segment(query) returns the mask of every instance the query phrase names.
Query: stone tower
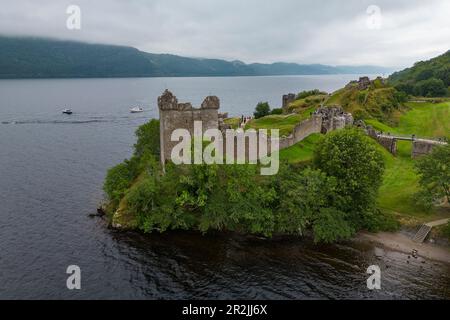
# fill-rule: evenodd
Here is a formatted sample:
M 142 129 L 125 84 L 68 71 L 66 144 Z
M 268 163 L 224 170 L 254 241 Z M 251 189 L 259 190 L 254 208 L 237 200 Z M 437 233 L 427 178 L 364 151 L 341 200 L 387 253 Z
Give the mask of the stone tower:
M 163 94 L 158 99 L 158 103 L 160 119 L 160 135 L 161 157 L 161 163 L 164 164 L 171 158 L 171 153 L 173 148 L 178 142 L 171 142 L 171 136 L 174 130 L 179 129 L 187 129 L 193 137 L 194 129 L 194 121 L 202 121 L 203 132 L 209 129 L 218 129 L 219 127 L 218 111 L 220 107 L 220 101 L 218 97 L 214 96 L 207 96 L 199 108 L 193 108 L 191 103 L 179 103 L 176 97 L 169 90 L 165 90 Z

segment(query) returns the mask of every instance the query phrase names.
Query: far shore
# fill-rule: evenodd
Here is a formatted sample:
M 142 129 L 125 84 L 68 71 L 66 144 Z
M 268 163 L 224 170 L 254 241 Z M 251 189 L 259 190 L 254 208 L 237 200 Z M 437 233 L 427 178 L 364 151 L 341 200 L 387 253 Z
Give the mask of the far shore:
M 426 243 L 416 243 L 408 236 L 399 232 L 394 233 L 386 232 L 375 233 L 361 232 L 356 236 L 355 240 L 360 241 L 368 241 L 374 244 L 378 244 L 388 249 L 408 254 L 412 254 L 413 250 L 417 250 L 417 255 L 423 258 L 450 264 L 450 247 L 436 244 Z

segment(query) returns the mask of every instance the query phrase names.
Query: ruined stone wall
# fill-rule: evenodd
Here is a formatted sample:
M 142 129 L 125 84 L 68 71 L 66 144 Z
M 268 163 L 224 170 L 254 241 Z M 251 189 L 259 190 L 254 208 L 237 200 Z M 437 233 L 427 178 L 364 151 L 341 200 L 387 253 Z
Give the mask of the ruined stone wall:
M 312 117 L 302 122 L 294 128 L 293 135 L 293 144 L 295 144 L 303 140 L 310 135 L 314 133 L 319 133 L 321 132 L 322 124 L 322 117 L 319 115 L 313 115 Z
M 315 115 L 320 115 L 322 118 L 322 133 L 326 134 L 328 132 L 345 128 L 347 126 L 353 125 L 354 120 L 352 115 L 349 113 L 345 113 L 341 106 L 335 106 L 333 107 L 322 107 L 315 111 Z
M 287 109 L 290 103 L 294 102 L 296 98 L 296 95 L 292 93 L 288 93 L 290 94 L 283 95 L 282 100 L 282 107 L 283 109 Z
M 397 155 L 397 141 L 395 138 L 387 137 L 381 137 L 379 136 L 375 138 L 381 146 L 382 146 L 392 154 L 395 156 Z
M 178 103 L 177 99 L 170 91 L 166 90 L 158 99 L 158 104 L 160 116 L 160 134 L 161 156 L 161 163 L 164 163 L 171 158 L 171 151 L 179 142 L 171 142 L 171 136 L 174 130 L 179 129 L 185 129 L 189 131 L 192 137 L 194 133 L 194 121 L 202 121 L 202 129 L 203 133 L 209 129 L 218 129 L 218 111 L 220 106 L 220 102 L 218 98 L 212 96 L 205 99 L 200 108 L 193 108 L 190 103 Z
M 412 143 L 412 158 L 417 158 L 424 155 L 430 154 L 436 146 L 440 145 L 441 144 L 429 141 L 418 140 L 414 140 Z

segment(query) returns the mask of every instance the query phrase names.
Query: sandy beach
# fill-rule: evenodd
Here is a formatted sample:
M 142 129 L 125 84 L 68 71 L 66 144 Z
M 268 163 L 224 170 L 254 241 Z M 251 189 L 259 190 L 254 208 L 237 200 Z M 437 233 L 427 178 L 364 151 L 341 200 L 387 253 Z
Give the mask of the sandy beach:
M 413 250 L 417 250 L 417 255 L 423 258 L 447 263 L 450 264 L 450 247 L 427 243 L 415 243 L 411 238 L 404 234 L 400 233 L 396 233 L 382 232 L 374 234 L 373 233 L 361 232 L 356 238 L 356 240 L 367 241 L 372 243 L 379 244 L 386 248 L 397 251 L 409 254 L 412 254 Z

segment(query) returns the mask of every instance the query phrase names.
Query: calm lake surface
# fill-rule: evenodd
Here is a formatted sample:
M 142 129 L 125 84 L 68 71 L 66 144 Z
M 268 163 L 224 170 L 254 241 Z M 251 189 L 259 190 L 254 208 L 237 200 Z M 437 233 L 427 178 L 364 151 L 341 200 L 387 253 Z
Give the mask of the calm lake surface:
M 180 100 L 199 105 L 206 95 L 218 95 L 221 100 L 221 111 L 233 115 L 250 114 L 258 101 L 267 101 L 274 107 L 280 106 L 282 94 L 317 88 L 328 91 L 337 89 L 359 76 L 329 76 L 202 78 L 83 79 L 75 80 L 0 80 L 0 298 L 64 299 L 135 298 L 142 299 L 199 298 L 245 299 L 360 298 L 414 299 L 423 298 L 450 299 L 450 266 L 429 261 L 414 260 L 407 264 L 407 255 L 378 249 L 369 244 L 356 243 L 315 246 L 309 242 L 294 238 L 267 240 L 230 235 L 201 236 L 193 233 L 175 233 L 160 235 L 145 235 L 108 230 L 103 219 L 87 217 L 103 199 L 102 184 L 107 169 L 131 155 L 135 128 L 157 115 L 156 98 L 168 87 Z M 366 268 L 373 264 L 380 265 L 382 272 L 382 291 L 372 292 L 366 288 Z M 82 290 L 74 292 L 66 289 L 66 267 L 73 264 L 80 266 L 82 274 Z M 131 115 L 128 109 L 138 105 L 144 107 L 147 112 Z M 75 112 L 71 117 L 60 114 L 63 108 L 70 108 Z

